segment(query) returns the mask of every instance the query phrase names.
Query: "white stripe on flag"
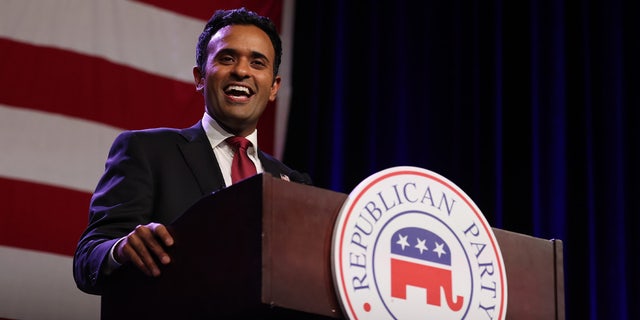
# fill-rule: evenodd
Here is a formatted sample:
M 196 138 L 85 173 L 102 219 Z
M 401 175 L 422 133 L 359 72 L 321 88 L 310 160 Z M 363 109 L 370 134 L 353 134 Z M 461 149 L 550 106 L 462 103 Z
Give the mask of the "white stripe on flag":
M 89 295 L 78 290 L 72 278 L 72 258 L 64 256 L 0 246 L 0 284 L 0 317 L 11 319 L 21 319 L 46 320 L 55 319 L 82 320 L 99 319 L 100 307 L 100 296 Z
M 123 130 L 95 122 L 49 113 L 0 105 L 0 127 L 3 133 L 0 137 L 0 150 L 5 150 L 0 157 L 0 176 L 44 184 L 48 184 L 85 192 L 93 192 L 97 182 L 103 171 L 108 151 L 117 134 Z

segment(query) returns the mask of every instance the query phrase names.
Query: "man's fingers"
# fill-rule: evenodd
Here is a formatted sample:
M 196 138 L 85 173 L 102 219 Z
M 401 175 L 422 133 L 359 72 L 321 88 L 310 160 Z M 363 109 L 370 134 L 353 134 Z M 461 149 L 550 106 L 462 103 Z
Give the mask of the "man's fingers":
M 137 251 L 136 246 L 132 244 L 132 236 L 128 236 L 123 245 L 122 250 L 123 255 L 127 257 L 127 259 L 148 276 L 152 276 L 153 272 L 145 263 L 139 252 Z
M 157 276 L 161 273 L 156 264 L 154 259 L 149 250 L 154 251 L 152 247 L 160 247 L 150 230 L 144 226 L 138 226 L 128 238 L 130 247 L 133 251 L 131 260 L 144 272 L 149 275 Z M 137 260 L 137 263 L 133 260 Z
M 161 239 L 165 246 L 172 246 L 174 241 L 173 238 L 166 227 L 162 224 L 156 223 L 151 223 L 148 225 L 158 239 Z
M 124 257 L 123 262 L 128 261 L 132 262 L 137 267 L 146 274 L 150 276 L 156 276 L 160 274 L 159 270 L 152 255 L 150 253 L 148 248 L 159 245 L 155 239 L 151 230 L 145 226 L 139 225 L 128 235 L 125 238 L 120 245 L 119 256 Z
M 158 260 L 163 264 L 168 264 L 171 260 L 169 256 L 164 250 L 165 246 L 172 246 L 174 240 L 164 225 L 157 223 L 150 223 L 146 225 L 139 225 L 119 243 L 116 249 L 117 260 L 123 262 L 129 261 L 146 274 L 150 276 L 160 276 L 160 270 L 156 262 Z
M 161 263 L 166 264 L 170 263 L 171 260 L 169 256 L 165 251 L 163 246 L 154 240 L 159 239 L 163 242 L 165 246 L 171 246 L 173 243 L 173 239 L 165 226 L 161 224 L 155 223 L 151 223 L 147 225 L 153 234 L 153 242 L 149 243 L 148 247 L 155 255 L 159 259 Z

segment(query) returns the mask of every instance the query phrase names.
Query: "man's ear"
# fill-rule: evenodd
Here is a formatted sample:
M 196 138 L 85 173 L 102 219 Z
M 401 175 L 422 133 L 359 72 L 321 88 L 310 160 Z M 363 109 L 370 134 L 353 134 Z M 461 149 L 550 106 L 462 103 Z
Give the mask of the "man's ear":
M 279 89 L 281 84 L 281 78 L 280 76 L 276 76 L 274 80 L 272 85 L 270 94 L 269 99 L 271 101 L 275 101 Z
M 204 88 L 204 78 L 198 66 L 194 66 L 192 72 L 193 72 L 195 87 L 196 85 L 196 91 L 198 92 L 202 92 Z

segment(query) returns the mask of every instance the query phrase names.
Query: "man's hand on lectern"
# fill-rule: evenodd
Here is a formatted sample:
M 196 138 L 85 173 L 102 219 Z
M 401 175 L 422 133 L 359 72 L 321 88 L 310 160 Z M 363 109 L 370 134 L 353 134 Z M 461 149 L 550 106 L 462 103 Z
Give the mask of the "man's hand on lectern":
M 153 222 L 145 225 L 139 225 L 130 233 L 120 241 L 114 251 L 114 257 L 116 261 L 122 264 L 131 262 L 139 269 L 147 275 L 156 277 L 160 275 L 160 270 L 156 262 L 156 260 L 165 265 L 171 262 L 170 256 L 166 253 L 165 248 L 173 245 L 174 239 L 163 224 Z

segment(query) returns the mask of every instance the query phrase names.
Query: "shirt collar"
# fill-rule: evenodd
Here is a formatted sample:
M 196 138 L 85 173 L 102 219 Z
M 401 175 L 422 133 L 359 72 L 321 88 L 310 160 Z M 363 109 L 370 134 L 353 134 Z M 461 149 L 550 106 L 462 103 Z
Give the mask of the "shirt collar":
M 224 130 L 215 119 L 212 118 L 209 114 L 205 112 L 202 119 L 202 124 L 208 139 L 214 149 L 215 148 L 222 144 L 226 138 L 234 136 L 232 134 Z M 256 128 L 251 134 L 245 137 L 247 139 L 251 142 L 253 148 L 249 147 L 248 152 L 253 153 L 257 149 L 258 145 L 257 132 Z

